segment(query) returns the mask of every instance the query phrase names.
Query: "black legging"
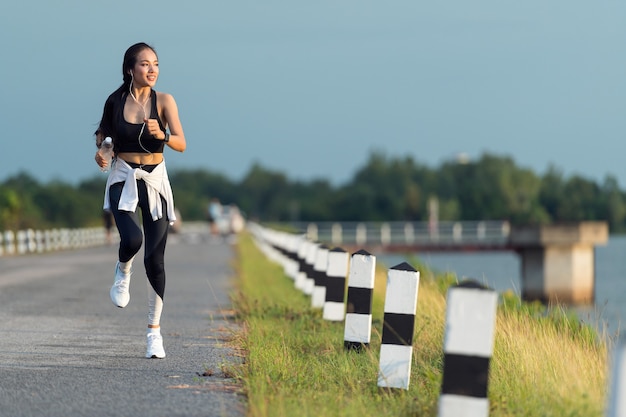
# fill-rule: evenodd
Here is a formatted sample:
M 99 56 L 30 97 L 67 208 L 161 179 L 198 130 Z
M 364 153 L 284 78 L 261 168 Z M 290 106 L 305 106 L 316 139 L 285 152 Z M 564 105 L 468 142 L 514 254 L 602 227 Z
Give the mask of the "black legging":
M 119 211 L 118 206 L 124 184 L 123 182 L 112 184 L 109 190 L 110 206 L 120 235 L 119 262 L 127 262 L 139 252 L 143 241 L 143 233 L 145 234 L 144 263 L 148 280 L 156 293 L 163 299 L 166 279 L 164 267 L 164 255 L 169 227 L 165 200 L 161 197 L 163 218 L 153 221 L 149 210 L 146 183 L 142 180 L 137 180 L 139 202 L 136 212 Z M 143 223 L 143 232 L 142 233 L 138 211 L 141 210 Z

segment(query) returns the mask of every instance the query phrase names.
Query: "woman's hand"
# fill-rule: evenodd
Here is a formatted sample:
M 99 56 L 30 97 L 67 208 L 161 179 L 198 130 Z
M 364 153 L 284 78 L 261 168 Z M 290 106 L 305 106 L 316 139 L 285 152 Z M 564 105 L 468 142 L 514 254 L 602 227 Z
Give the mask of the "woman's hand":
M 157 119 L 144 119 L 144 122 L 146 126 L 146 128 L 149 134 L 150 134 L 154 137 L 159 140 L 164 140 L 165 138 L 165 132 L 162 131 L 160 127 Z
M 108 167 L 108 162 L 101 156 L 99 152 L 96 152 L 95 156 L 95 160 L 99 167 L 104 168 L 104 167 Z
M 99 150 L 104 140 L 105 139 L 103 134 L 102 134 L 99 129 L 96 133 L 96 145 L 98 148 L 98 150 L 95 155 L 95 160 L 99 167 L 103 168 L 108 166 L 108 164 L 102 156 L 100 155 Z M 115 154 L 113 154 L 114 158 Z

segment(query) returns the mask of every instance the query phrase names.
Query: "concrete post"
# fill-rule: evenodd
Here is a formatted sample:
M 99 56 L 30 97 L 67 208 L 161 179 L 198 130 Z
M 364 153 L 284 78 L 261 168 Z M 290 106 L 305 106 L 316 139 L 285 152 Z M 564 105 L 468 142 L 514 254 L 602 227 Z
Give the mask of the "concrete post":
M 314 308 L 323 308 L 324 306 L 326 295 L 326 287 L 327 275 L 328 261 L 329 247 L 322 243 L 318 248 L 313 266 L 313 274 L 314 286 L 311 295 L 312 296 L 311 305 Z
M 304 294 L 308 295 L 312 295 L 315 284 L 313 265 L 314 265 L 319 244 L 315 242 L 311 242 L 308 247 L 307 254 L 305 260 L 306 272 L 306 276 L 305 281 L 303 286 L 303 290 Z
M 295 282 L 299 269 L 300 265 L 299 263 L 298 252 L 304 238 L 302 235 L 295 235 L 284 233 L 287 237 L 286 246 L 286 255 L 288 259 L 286 265 L 285 269 L 288 276 Z
M 375 282 L 375 273 L 376 257 L 364 250 L 360 250 L 351 256 L 349 271 L 347 304 L 344 333 L 344 346 L 346 350 L 362 351 L 364 347 L 368 347 L 371 339 L 373 291 Z
M 295 280 L 295 286 L 298 290 L 303 291 L 306 283 L 307 277 L 307 266 L 306 259 L 309 248 L 312 243 L 305 237 L 303 237 L 297 253 L 298 263 L 298 269 Z
M 17 253 L 21 255 L 25 254 L 27 251 L 27 234 L 25 230 L 18 230 L 17 235 Z
M 36 242 L 37 252 L 40 253 L 44 252 L 45 248 L 44 232 L 40 230 L 35 231 L 36 237 Z
M 438 417 L 487 417 L 489 413 L 489 402 L 487 397 L 489 366 L 493 351 L 498 294 L 472 281 L 468 281 L 452 287 L 448 290 L 444 347 L 443 379 L 439 404 Z
M 378 386 L 385 388 L 396 388 L 408 390 L 409 386 L 413 348 L 413 339 L 419 280 L 419 273 L 408 263 L 404 262 L 391 268 L 388 272 L 388 276 L 385 301 L 378 381 Z
M 345 296 L 345 285 L 348 272 L 348 253 L 341 248 L 334 248 L 328 252 L 328 262 L 326 286 L 325 297 L 325 301 L 323 307 L 323 319 L 331 321 L 343 321 L 345 314 L 345 306 L 344 302 Z
M 10 255 L 14 254 L 16 250 L 15 238 L 15 234 L 13 231 L 9 230 L 4 233 L 5 252 Z
M 343 235 L 342 227 L 340 223 L 335 223 L 332 225 L 331 232 L 331 240 L 334 245 L 341 245 L 343 240 L 342 233 Z
M 575 224 L 519 227 L 512 230 L 509 244 L 519 253 L 521 260 L 522 299 L 530 301 L 537 300 L 544 302 L 560 302 L 568 304 L 592 304 L 595 296 L 594 291 L 595 267 L 594 246 L 608 242 L 608 226 L 606 222 L 583 222 Z

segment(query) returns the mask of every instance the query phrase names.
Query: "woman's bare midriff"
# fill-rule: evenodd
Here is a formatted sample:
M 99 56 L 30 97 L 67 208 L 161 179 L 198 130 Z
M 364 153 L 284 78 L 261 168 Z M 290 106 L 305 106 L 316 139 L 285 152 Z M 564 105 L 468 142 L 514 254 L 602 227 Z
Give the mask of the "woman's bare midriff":
M 116 156 L 122 159 L 127 162 L 144 165 L 155 165 L 161 163 L 163 160 L 163 153 L 154 153 L 150 154 L 142 153 L 124 153 L 120 153 Z

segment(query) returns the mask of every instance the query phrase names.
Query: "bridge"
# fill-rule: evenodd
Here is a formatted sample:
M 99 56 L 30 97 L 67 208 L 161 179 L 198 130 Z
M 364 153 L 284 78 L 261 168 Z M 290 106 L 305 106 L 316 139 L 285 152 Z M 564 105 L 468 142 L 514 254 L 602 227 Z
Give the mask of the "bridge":
M 594 246 L 608 242 L 608 226 L 606 222 L 585 222 L 566 224 L 520 226 L 512 227 L 507 221 L 480 221 L 476 222 L 324 222 L 292 223 L 281 225 L 281 229 L 293 231 L 308 240 L 343 249 L 351 253 L 362 248 L 373 254 L 394 252 L 415 253 L 430 251 L 491 251 L 498 250 L 513 251 L 519 255 L 521 262 L 522 296 L 525 300 L 555 301 L 573 304 L 592 304 L 595 297 L 595 265 Z
M 466 221 L 464 222 L 310 222 L 289 223 L 288 227 L 304 235 L 311 240 L 325 243 L 332 246 L 340 246 L 347 250 L 352 249 L 366 249 L 371 252 L 399 252 L 403 253 L 429 251 L 500 250 L 512 250 L 510 243 L 511 227 L 508 221 Z

